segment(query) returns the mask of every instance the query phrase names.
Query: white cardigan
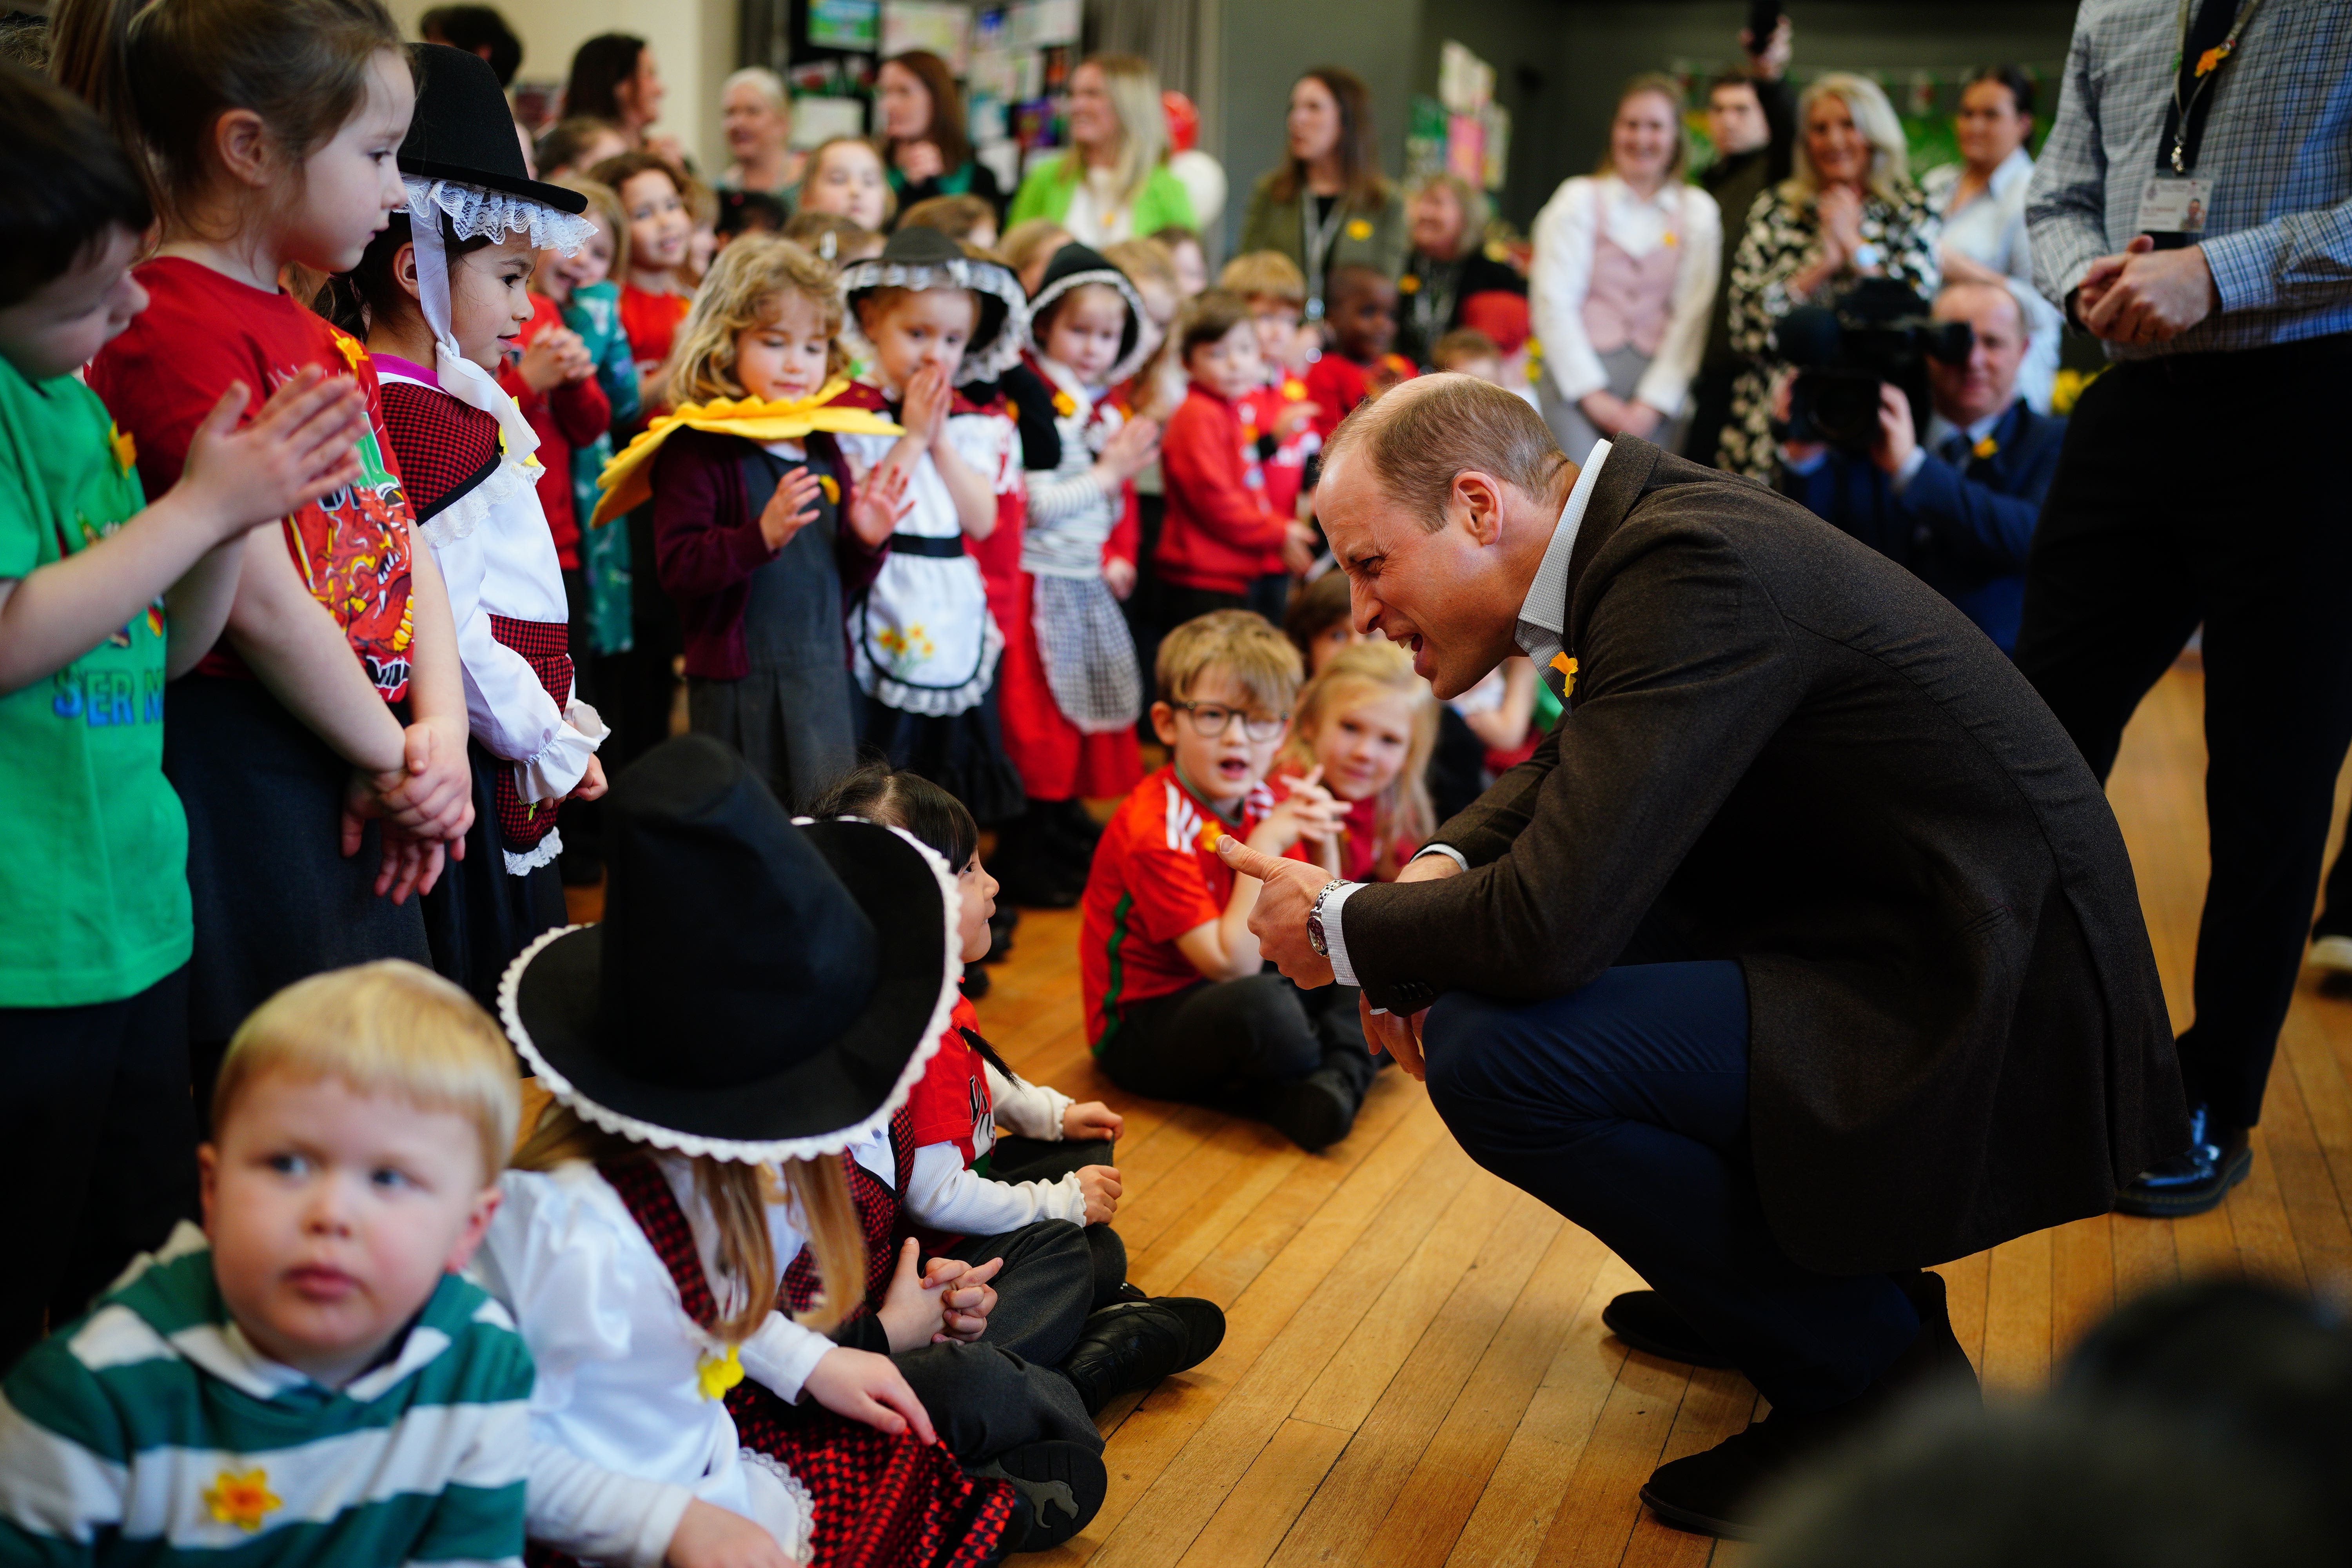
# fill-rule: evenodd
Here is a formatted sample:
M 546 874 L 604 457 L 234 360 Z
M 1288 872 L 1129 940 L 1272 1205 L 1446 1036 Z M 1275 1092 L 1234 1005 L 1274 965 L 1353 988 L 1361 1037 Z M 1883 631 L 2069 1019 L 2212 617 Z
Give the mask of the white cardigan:
M 1530 313 L 1546 372 L 1561 397 L 1572 404 L 1608 384 L 1608 377 L 1586 334 L 1582 314 L 1599 230 L 1598 215 L 1605 198 L 1608 237 L 1633 257 L 1643 257 L 1662 246 L 1671 231 L 1682 253 L 1663 338 L 1633 395 L 1670 419 L 1680 413 L 1704 351 L 1708 318 L 1721 267 L 1721 214 L 1713 197 L 1696 186 L 1670 182 L 1646 203 L 1612 174 L 1572 177 L 1563 183 L 1535 220 L 1530 273 Z

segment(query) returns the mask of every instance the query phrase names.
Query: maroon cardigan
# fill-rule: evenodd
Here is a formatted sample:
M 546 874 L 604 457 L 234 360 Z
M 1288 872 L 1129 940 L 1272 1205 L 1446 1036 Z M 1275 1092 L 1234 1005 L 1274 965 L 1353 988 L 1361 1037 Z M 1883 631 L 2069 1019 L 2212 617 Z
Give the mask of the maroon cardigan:
M 660 584 L 677 608 L 682 626 L 686 674 L 701 679 L 740 679 L 750 673 L 742 623 L 750 575 L 774 558 L 747 502 L 740 465 L 749 443 L 740 437 L 684 428 L 670 435 L 656 457 L 652 474 L 654 548 Z M 846 523 L 852 499 L 849 470 L 830 434 L 814 433 L 805 442 L 812 458 L 827 464 L 841 484 L 835 555 L 845 605 L 874 580 L 886 552 L 868 549 Z M 849 655 L 845 626 L 842 632 L 845 667 Z

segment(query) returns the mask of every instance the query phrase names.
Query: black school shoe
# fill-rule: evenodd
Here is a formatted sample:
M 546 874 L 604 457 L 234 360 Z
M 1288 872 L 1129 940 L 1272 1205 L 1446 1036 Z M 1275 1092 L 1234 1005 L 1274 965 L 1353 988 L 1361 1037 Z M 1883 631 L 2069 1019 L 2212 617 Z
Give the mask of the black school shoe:
M 1107 1497 L 1108 1472 L 1099 1454 L 1078 1442 L 1050 1440 L 1019 1446 L 974 1468 L 973 1475 L 1011 1481 L 1016 1497 L 997 1563 L 1006 1555 L 1048 1551 L 1071 1540 L 1096 1516 Z
M 1354 1080 L 1339 1069 L 1327 1065 L 1292 1082 L 1269 1087 L 1259 1095 L 1255 1113 L 1309 1153 L 1319 1153 L 1347 1136 L 1360 1107 L 1362 1094 Z
M 2117 1196 L 2115 1211 L 2132 1215 L 2165 1218 L 2183 1217 L 2207 1212 L 2220 1205 L 2229 1191 L 2250 1174 L 2252 1159 L 2247 1129 L 2214 1126 L 2208 1107 L 2200 1105 L 2191 1110 L 2190 1147 L 2184 1152 L 2156 1163 L 2126 1186 Z
M 1089 1415 L 1097 1415 L 1119 1394 L 1151 1386 L 1167 1376 L 1191 1369 L 1215 1352 L 1225 1332 L 1225 1317 L 1214 1302 L 1192 1298 L 1150 1298 L 1139 1300 L 1116 1302 L 1087 1316 L 1077 1341 L 1059 1369 L 1075 1385 Z
M 1665 1360 L 1705 1368 L 1730 1368 L 1734 1363 L 1713 1348 L 1659 1292 L 1644 1289 L 1622 1293 L 1612 1299 L 1601 1314 L 1603 1325 L 1629 1348 Z
M 1695 1533 L 1736 1539 L 1751 1539 L 1760 1505 L 1786 1473 L 1881 1417 L 1892 1406 L 1928 1389 L 1948 1390 L 1980 1400 L 1976 1374 L 1951 1328 L 1943 1280 L 1931 1271 L 1897 1278 L 1920 1316 L 1922 1328 L 1915 1340 L 1860 1397 L 1830 1410 L 1802 1415 L 1776 1412 L 1708 1450 L 1660 1466 L 1642 1489 L 1639 1497 L 1666 1523 Z

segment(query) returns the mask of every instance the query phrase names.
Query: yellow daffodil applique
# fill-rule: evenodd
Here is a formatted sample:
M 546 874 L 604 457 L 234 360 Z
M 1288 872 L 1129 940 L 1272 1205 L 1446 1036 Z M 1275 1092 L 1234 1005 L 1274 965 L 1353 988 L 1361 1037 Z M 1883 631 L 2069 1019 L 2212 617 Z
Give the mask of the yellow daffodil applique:
M 1563 653 L 1555 656 L 1550 662 L 1549 668 L 1560 675 L 1560 699 L 1564 703 L 1572 693 L 1579 667 L 1577 659 Z
M 1066 390 L 1056 389 L 1052 399 L 1052 405 L 1058 416 L 1066 418 L 1074 416 L 1077 412 L 1076 401 Z
M 1349 238 L 1360 242 L 1370 238 L 1373 231 L 1371 222 L 1362 218 L 1356 218 L 1348 224 L 1345 231 Z
M 110 421 L 109 444 L 119 473 L 126 474 L 135 468 L 137 460 L 136 445 L 132 436 Z
M 356 339 L 338 330 L 331 329 L 333 333 L 335 345 L 352 370 L 355 373 L 361 364 L 368 357 L 364 346 Z
M 730 1344 L 722 1355 L 704 1354 L 697 1363 L 697 1383 L 701 1397 L 707 1400 L 720 1400 L 745 1377 L 738 1346 Z
M 828 502 L 838 507 L 841 497 L 840 486 L 833 475 L 821 473 L 818 477 L 819 488 Z
M 1971 449 L 1974 457 L 1979 459 L 1990 459 L 1999 451 L 1999 443 L 1989 434 L 1975 443 Z
M 248 1532 L 258 1532 L 268 1514 L 282 1507 L 282 1500 L 269 1490 L 266 1469 L 257 1468 L 245 1472 L 223 1470 L 201 1496 L 213 1520 L 232 1525 Z

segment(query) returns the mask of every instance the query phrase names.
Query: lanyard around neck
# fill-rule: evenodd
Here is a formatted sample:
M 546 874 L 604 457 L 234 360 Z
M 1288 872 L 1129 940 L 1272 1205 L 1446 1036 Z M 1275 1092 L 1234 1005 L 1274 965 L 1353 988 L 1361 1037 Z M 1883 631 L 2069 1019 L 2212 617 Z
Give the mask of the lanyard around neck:
M 2192 79 L 2194 84 L 2184 101 L 2180 85 L 2180 71 L 2185 62 L 2192 26 L 2191 0 L 2180 0 L 2178 14 L 2180 44 L 2172 65 L 2172 99 L 2175 114 L 2172 145 L 2168 158 L 2174 174 L 2187 174 L 2186 143 L 2190 132 L 2190 117 L 2223 66 L 2233 56 L 2243 29 L 2260 5 L 2262 0 L 2245 0 L 2222 42 L 2199 59 Z
M 1308 309 L 1310 319 L 1320 319 L 1323 313 L 1323 283 L 1326 259 L 1345 221 L 1348 203 L 1345 191 L 1332 196 L 1329 213 L 1319 221 L 1314 216 L 1316 195 L 1301 184 L 1300 209 L 1304 268 L 1309 297 Z

